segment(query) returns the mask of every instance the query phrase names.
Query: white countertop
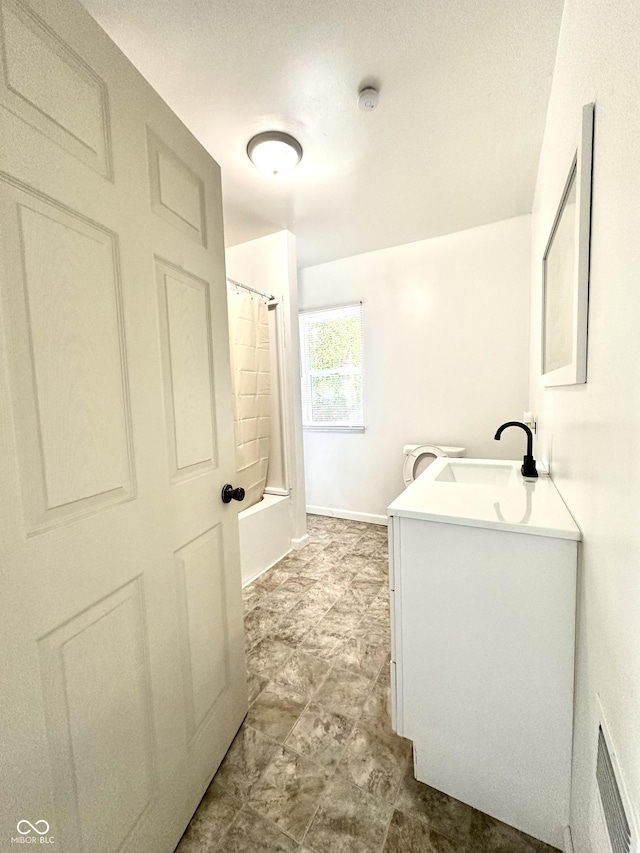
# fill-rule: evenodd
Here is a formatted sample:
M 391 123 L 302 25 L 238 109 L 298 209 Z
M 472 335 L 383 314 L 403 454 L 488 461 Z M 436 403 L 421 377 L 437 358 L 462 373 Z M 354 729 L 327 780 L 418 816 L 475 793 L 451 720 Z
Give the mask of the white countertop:
M 387 509 L 388 516 L 399 516 L 469 526 L 495 529 L 548 537 L 581 540 L 581 534 L 559 493 L 548 475 L 542 473 L 535 482 L 525 482 L 520 472 L 522 461 L 437 458 Z M 450 462 L 456 465 L 504 467 L 511 465 L 514 469 L 507 484 L 496 484 L 453 482 L 443 482 L 436 479 Z

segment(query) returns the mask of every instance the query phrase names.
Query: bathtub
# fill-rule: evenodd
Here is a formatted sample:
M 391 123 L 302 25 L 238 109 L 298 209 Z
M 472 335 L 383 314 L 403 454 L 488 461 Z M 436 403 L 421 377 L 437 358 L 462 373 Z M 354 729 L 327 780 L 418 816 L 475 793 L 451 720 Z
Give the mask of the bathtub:
M 265 494 L 261 501 L 238 514 L 242 584 L 244 587 L 292 550 L 291 527 L 291 499 L 289 495 L 284 496 Z

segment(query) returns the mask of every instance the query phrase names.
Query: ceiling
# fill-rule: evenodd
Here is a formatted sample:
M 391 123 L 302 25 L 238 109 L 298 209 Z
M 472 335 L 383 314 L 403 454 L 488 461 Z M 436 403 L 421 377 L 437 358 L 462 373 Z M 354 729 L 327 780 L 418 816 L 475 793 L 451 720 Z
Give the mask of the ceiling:
M 222 167 L 226 245 L 233 245 L 288 227 L 297 237 L 299 264 L 305 266 L 456 231 L 530 212 L 562 11 L 562 0 L 313 0 L 83 0 L 87 8 Z M 247 141 L 255 134 L 269 128 L 293 133 L 305 149 L 302 161 L 291 177 L 277 179 L 260 174 L 245 155 Z M 365 114 L 356 107 L 357 92 L 365 82 L 380 86 L 378 110 Z

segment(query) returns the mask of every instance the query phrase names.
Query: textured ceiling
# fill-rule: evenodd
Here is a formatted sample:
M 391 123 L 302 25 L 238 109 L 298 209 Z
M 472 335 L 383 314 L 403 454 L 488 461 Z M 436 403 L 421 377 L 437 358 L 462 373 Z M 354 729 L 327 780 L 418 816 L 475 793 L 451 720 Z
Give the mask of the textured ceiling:
M 287 227 L 296 234 L 301 267 L 455 231 L 530 212 L 562 10 L 562 0 L 309 0 L 83 0 L 88 9 L 222 167 L 227 246 Z M 299 139 L 305 151 L 302 162 L 290 178 L 274 180 L 259 173 L 246 157 L 246 142 L 257 132 L 269 129 L 287 130 Z M 365 114 L 356 107 L 357 90 L 367 81 L 380 85 L 378 110 Z

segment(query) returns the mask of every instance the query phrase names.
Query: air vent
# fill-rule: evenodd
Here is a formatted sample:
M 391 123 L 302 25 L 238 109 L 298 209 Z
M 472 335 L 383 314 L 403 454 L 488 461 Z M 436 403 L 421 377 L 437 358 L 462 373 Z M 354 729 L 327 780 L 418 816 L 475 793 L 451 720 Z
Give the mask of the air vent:
M 613 853 L 629 853 L 631 846 L 631 830 L 626 814 L 608 746 L 601 725 L 599 727 L 596 777 L 602 805 L 607 830 Z

